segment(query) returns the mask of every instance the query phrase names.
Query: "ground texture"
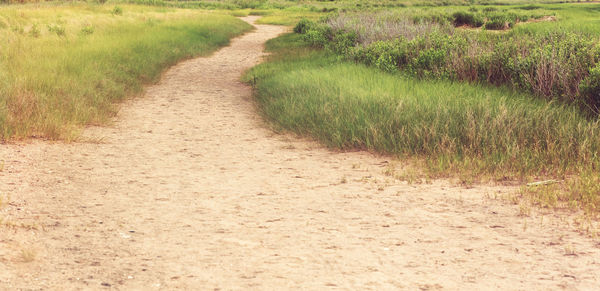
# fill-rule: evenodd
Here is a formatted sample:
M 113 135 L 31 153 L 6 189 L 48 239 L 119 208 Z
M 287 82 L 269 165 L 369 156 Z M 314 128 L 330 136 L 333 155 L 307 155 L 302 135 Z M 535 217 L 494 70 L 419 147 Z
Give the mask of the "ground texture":
M 169 70 L 159 84 L 147 88 L 146 95 L 125 104 L 113 126 L 86 129 L 81 142 L 69 144 L 36 141 L 25 144 L 0 145 L 0 198 L 0 289 L 195 289 L 199 290 L 292 289 L 524 289 L 591 289 L 600 286 L 600 247 L 598 241 L 580 234 L 567 220 L 554 215 L 519 217 L 519 207 L 497 198 L 514 188 L 483 186 L 467 189 L 442 180 L 426 184 L 407 184 L 384 174 L 395 161 L 363 152 L 342 153 L 329 151 L 312 142 L 271 132 L 258 115 L 251 98 L 251 89 L 238 81 L 241 73 L 261 60 L 264 42 L 285 31 L 281 27 L 258 25 L 256 30 L 234 40 L 231 45 L 208 57 L 185 61 Z

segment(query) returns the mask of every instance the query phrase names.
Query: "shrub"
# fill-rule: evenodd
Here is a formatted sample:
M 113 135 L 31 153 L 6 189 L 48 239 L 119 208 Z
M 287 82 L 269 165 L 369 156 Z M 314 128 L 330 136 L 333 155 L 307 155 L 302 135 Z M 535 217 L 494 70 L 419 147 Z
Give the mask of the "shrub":
M 332 38 L 332 29 L 325 25 L 315 25 L 309 30 L 304 34 L 304 40 L 313 46 L 323 48 L 327 46 L 329 42 Z
M 57 33 L 55 34 L 59 36 L 63 36 L 66 34 L 65 29 L 65 27 L 58 24 L 54 24 L 54 25 L 49 24 L 48 27 L 48 31 L 50 32 Z
M 123 13 L 123 9 L 121 7 L 117 6 L 116 6 L 112 9 L 111 13 L 114 15 L 122 15 Z
M 338 54 L 345 55 L 349 55 L 350 49 L 354 47 L 357 43 L 358 38 L 356 32 L 348 32 L 340 31 L 333 34 L 333 37 L 330 43 L 327 47 L 331 50 Z
M 309 30 L 312 25 L 314 25 L 314 22 L 305 18 L 302 18 L 294 28 L 293 30 L 295 33 L 304 34 Z
M 585 99 L 584 104 L 590 108 L 595 114 L 600 114 L 600 63 L 595 66 L 595 67 L 590 69 L 588 77 L 581 81 L 579 88 L 581 93 L 581 96 Z
M 449 29 L 445 26 L 432 23 L 416 23 L 401 17 L 396 19 L 392 17 L 376 19 L 372 15 L 353 17 L 344 14 L 328 18 L 325 23 L 320 23 L 297 25 L 306 29 L 303 39 L 313 46 L 326 48 L 344 57 L 390 72 L 402 69 L 413 75 L 431 78 L 446 78 L 476 82 L 482 81 L 497 85 L 505 85 L 540 96 L 549 100 L 558 99 L 570 103 L 581 103 L 586 110 L 600 114 L 600 97 L 598 91 L 600 87 L 600 51 L 593 37 L 564 31 L 548 32 L 535 35 L 479 33 L 474 34 L 468 31 Z M 509 13 L 499 13 L 493 15 L 485 26 L 490 29 L 503 29 L 511 25 L 518 15 Z
M 409 59 L 407 42 L 398 39 L 391 41 L 381 41 L 375 42 L 365 47 L 358 47 L 353 51 L 352 58 L 359 62 L 374 66 L 384 71 L 391 72 L 396 71 L 408 63 L 408 57 Z
M 86 25 L 81 29 L 80 34 L 83 35 L 89 35 L 94 33 L 94 27 L 91 25 Z

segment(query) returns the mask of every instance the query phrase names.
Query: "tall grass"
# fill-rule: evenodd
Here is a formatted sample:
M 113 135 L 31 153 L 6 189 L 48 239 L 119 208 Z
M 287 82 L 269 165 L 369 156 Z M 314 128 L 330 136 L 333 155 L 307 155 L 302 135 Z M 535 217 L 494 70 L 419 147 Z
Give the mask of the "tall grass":
M 207 54 L 228 43 L 230 38 L 250 29 L 249 24 L 230 16 L 208 14 L 201 11 L 170 10 L 133 6 L 121 6 L 121 14 L 115 14 L 113 6 L 84 5 L 43 7 L 21 6 L 0 8 L 0 15 L 8 24 L 6 28 L 0 30 L 0 39 L 4 45 L 0 46 L 0 140 L 35 136 L 53 139 L 72 139 L 82 125 L 104 122 L 116 112 L 115 102 L 142 91 L 143 84 L 155 81 L 164 69 L 183 59 Z M 35 27 L 38 31 L 33 33 Z
M 391 74 L 359 64 L 337 61 L 336 57 L 321 51 L 308 49 L 298 35 L 287 35 L 269 43 L 275 54 L 270 61 L 251 70 L 245 78 L 255 86 L 256 97 L 262 113 L 280 128 L 311 136 L 332 147 L 347 149 L 357 148 L 401 156 L 417 157 L 424 160 L 432 174 L 461 173 L 474 176 L 488 175 L 500 179 L 512 178 L 527 179 L 534 177 L 567 177 L 585 170 L 597 171 L 600 166 L 600 121 L 589 121 L 576 107 L 541 100 L 506 89 L 439 80 L 419 80 L 399 73 Z
M 355 32 L 357 37 L 357 43 L 364 46 L 369 45 L 374 42 L 392 40 L 400 38 L 411 40 L 417 37 L 430 34 L 435 31 L 438 31 L 447 34 L 453 34 L 454 29 L 444 16 L 443 21 L 436 18 L 443 16 L 433 17 L 426 17 L 422 14 L 415 14 L 408 12 L 402 12 L 382 11 L 377 13 L 351 14 L 342 13 L 327 18 L 325 24 L 334 31 Z

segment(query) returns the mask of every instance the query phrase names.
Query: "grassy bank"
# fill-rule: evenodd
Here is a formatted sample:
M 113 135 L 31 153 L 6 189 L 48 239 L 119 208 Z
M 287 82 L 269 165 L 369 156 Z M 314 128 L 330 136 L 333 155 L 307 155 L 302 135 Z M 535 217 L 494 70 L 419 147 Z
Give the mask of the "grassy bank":
M 375 68 L 340 60 L 335 55 L 309 48 L 301 36 L 290 34 L 269 42 L 268 47 L 274 54 L 267 63 L 257 66 L 246 74 L 245 79 L 255 87 L 259 107 L 264 115 L 275 122 L 277 127 L 304 135 L 309 135 L 332 147 L 344 149 L 358 148 L 420 160 L 432 176 L 459 176 L 477 179 L 487 177 L 498 180 L 519 179 L 524 181 L 549 177 L 570 180 L 579 173 L 596 171 L 600 165 L 600 122 L 587 120 L 577 107 L 542 100 L 506 89 L 440 80 L 421 80 L 399 73 L 386 73 Z M 558 192 L 556 202 L 577 201 L 576 207 L 593 211 L 600 208 L 600 195 L 588 187 L 574 187 L 575 191 Z
M 250 25 L 231 16 L 211 14 L 197 10 L 184 10 L 126 5 L 122 6 L 77 4 L 49 4 L 0 7 L 0 63 L 0 139 L 22 138 L 35 136 L 53 139 L 69 139 L 75 137 L 82 125 L 103 123 L 116 112 L 115 102 L 142 91 L 143 84 L 156 81 L 163 70 L 183 59 L 207 54 L 228 43 L 230 38 L 250 29 Z
M 343 57 L 387 71 L 400 70 L 421 78 L 448 79 L 508 86 L 539 96 L 548 100 L 558 99 L 564 102 L 578 104 L 583 111 L 596 116 L 600 114 L 600 48 L 597 34 L 569 29 L 541 30 L 531 30 L 523 29 L 501 33 L 488 31 L 491 27 L 508 30 L 517 24 L 530 20 L 555 19 L 554 11 L 540 8 L 530 9 L 486 7 L 482 9 L 472 7 L 468 9 L 463 8 L 453 11 L 449 9 L 443 10 L 404 9 L 394 12 L 345 13 L 333 15 L 318 23 L 303 21 L 296 27 L 297 31 L 304 34 L 306 40 L 314 46 L 328 49 Z M 484 26 L 486 30 L 462 29 L 466 25 L 470 27 Z M 588 10 L 600 7 L 587 5 Z M 544 24 L 557 28 L 554 24 Z

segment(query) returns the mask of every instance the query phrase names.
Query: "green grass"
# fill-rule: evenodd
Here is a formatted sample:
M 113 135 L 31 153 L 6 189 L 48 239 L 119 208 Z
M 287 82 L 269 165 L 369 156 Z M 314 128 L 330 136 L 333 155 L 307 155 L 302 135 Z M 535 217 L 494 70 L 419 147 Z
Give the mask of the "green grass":
M 342 61 L 326 52 L 307 48 L 299 35 L 289 34 L 269 42 L 267 47 L 275 53 L 268 62 L 254 68 L 247 73 L 245 80 L 254 85 L 257 100 L 262 113 L 279 128 L 312 137 L 331 147 L 345 149 L 363 149 L 392 155 L 421 159 L 431 175 L 440 176 L 459 175 L 478 178 L 489 177 L 499 180 L 510 179 L 530 180 L 545 177 L 568 178 L 585 171 L 596 171 L 600 165 L 600 121 L 590 121 L 575 107 L 542 100 L 506 89 L 440 80 L 418 80 L 398 73 L 388 74 L 374 68 Z M 585 205 L 588 209 L 600 207 L 599 199 L 577 200 L 575 194 L 566 197 Z
M 299 21 L 304 18 L 313 19 L 318 19 L 322 14 L 322 13 L 311 11 L 280 10 L 273 10 L 268 13 L 264 13 L 262 17 L 257 21 L 258 24 L 262 24 L 281 25 L 290 26 L 295 25 Z
M 116 102 L 141 92 L 143 84 L 156 81 L 164 69 L 183 59 L 207 54 L 228 43 L 230 38 L 250 29 L 250 25 L 231 16 L 211 14 L 202 11 L 183 10 L 126 5 L 119 6 L 123 14 L 115 13 L 114 5 L 62 4 L 9 6 L 0 8 L 0 20 L 7 24 L 0 28 L 0 43 L 7 44 L 0 47 L 0 140 L 19 138 L 38 137 L 53 139 L 70 139 L 76 137 L 82 125 L 104 123 L 116 112 Z

